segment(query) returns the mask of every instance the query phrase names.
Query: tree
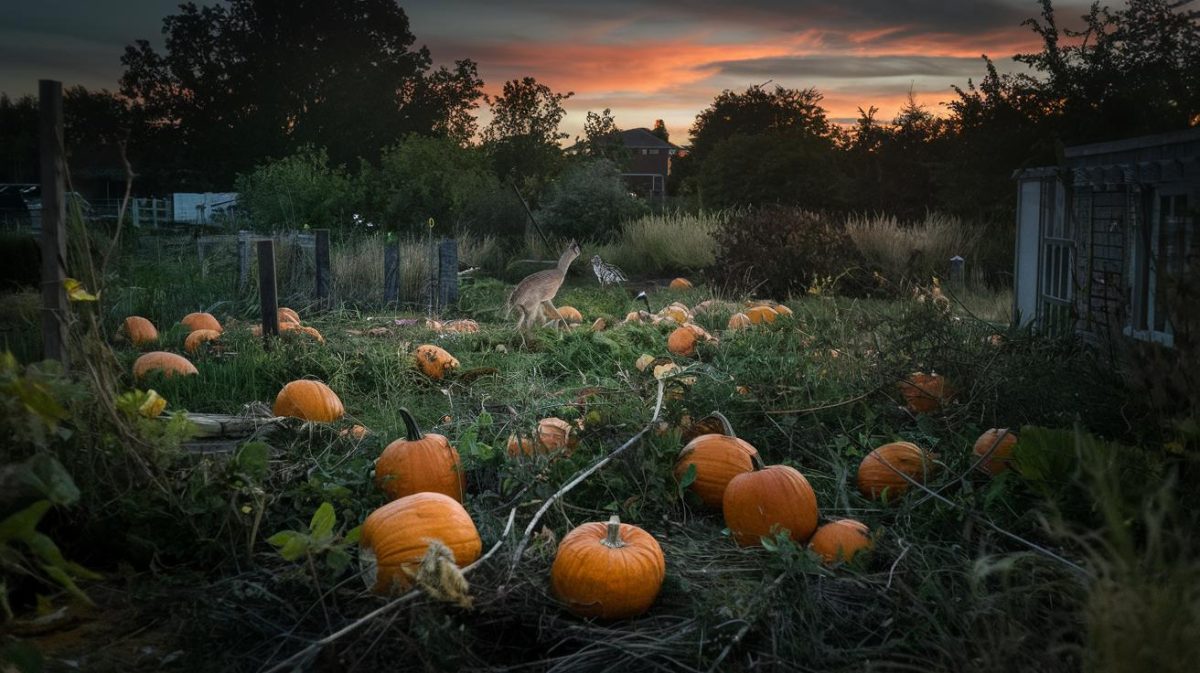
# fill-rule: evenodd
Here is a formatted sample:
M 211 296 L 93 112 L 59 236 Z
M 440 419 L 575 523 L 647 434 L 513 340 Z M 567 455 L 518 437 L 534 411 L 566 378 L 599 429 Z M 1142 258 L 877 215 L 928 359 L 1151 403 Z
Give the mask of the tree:
M 551 186 L 542 213 L 545 222 L 550 230 L 563 237 L 572 237 L 579 241 L 608 239 L 618 231 L 622 222 L 645 214 L 647 207 L 643 201 L 630 195 L 618 168 L 612 161 L 603 158 L 586 160 L 570 165 Z
M 33 96 L 23 96 L 14 100 L 6 94 L 0 94 L 0 182 L 31 183 L 41 181 L 38 165 L 38 102 Z
M 502 180 L 525 183 L 536 191 L 558 170 L 563 155 L 558 143 L 569 135 L 559 131 L 559 126 L 566 113 L 561 103 L 572 96 L 573 92 L 557 93 L 531 76 L 506 82 L 499 96 L 486 98 L 492 110 L 493 118 L 483 133 L 484 145 L 493 161 L 494 170 Z
M 308 226 L 314 228 L 344 228 L 350 223 L 352 214 L 357 210 L 359 198 L 354 186 L 343 167 L 331 165 L 326 150 L 305 146 L 295 153 L 282 159 L 265 162 L 246 174 L 239 175 L 236 181 L 236 189 L 239 194 L 239 207 L 246 210 L 255 228 L 262 231 L 285 229 L 298 229 Z
M 664 122 L 662 119 L 656 119 L 651 133 L 665 142 L 669 142 L 669 135 Z
M 605 158 L 620 166 L 626 162 L 630 155 L 621 138 L 621 130 L 615 125 L 615 121 L 610 109 L 606 108 L 602 113 L 587 112 L 584 127 L 584 139 L 577 138 L 577 144 L 581 144 L 585 153 L 589 156 L 595 158 Z
M 695 181 L 700 193 L 704 207 L 717 208 L 748 205 L 757 206 L 772 204 L 795 205 L 809 209 L 837 207 L 842 203 L 842 182 L 838 175 L 835 151 L 826 139 L 782 133 L 762 133 L 753 135 L 734 135 L 719 142 L 708 154 L 700 165 Z
M 412 132 L 460 137 L 475 130 L 467 118 L 482 92 L 473 62 L 460 61 L 453 70 L 431 71 L 430 53 L 425 48 L 415 49 L 407 15 L 393 0 L 349 0 L 333 3 L 317 0 L 280 3 L 267 0 L 227 0 L 227 4 L 199 7 L 192 3 L 181 4 L 178 14 L 165 17 L 166 53 L 160 54 L 143 39 L 126 48 L 121 91 L 136 104 L 144 148 L 170 148 L 177 162 L 165 168 L 194 183 L 227 184 L 235 173 L 247 170 L 263 156 L 283 156 L 307 144 L 326 147 L 335 163 L 377 158 L 381 148 Z
M 833 127 L 827 119 L 825 111 L 820 105 L 823 96 L 814 89 L 790 89 L 776 85 L 772 91 L 756 84 L 740 94 L 726 89 L 699 115 L 691 128 L 692 152 L 700 160 L 720 142 L 737 135 L 745 136 L 769 133 L 780 133 L 795 137 L 806 136 L 830 139 L 834 134 Z

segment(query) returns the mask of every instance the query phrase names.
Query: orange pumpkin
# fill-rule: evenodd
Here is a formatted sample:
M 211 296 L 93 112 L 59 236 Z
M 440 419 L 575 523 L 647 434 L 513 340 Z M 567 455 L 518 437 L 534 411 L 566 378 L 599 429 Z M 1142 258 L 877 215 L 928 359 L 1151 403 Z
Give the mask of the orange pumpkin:
M 337 395 L 325 384 L 319 381 L 305 379 L 293 381 L 285 385 L 278 394 L 272 410 L 275 416 L 288 416 L 316 422 L 331 422 L 341 419 L 344 414 L 344 407 Z
M 191 331 L 203 329 L 212 330 L 221 332 L 223 329 L 218 320 L 212 314 L 205 312 L 192 312 L 183 317 L 180 322 Z
M 694 356 L 696 352 L 697 333 L 684 325 L 675 329 L 668 337 L 668 350 L 674 354 L 686 357 Z
M 732 315 L 728 321 L 727 328 L 731 330 L 738 330 L 746 328 L 752 324 L 750 318 L 745 313 L 739 312 Z
M 385 448 L 375 463 L 375 483 L 392 500 L 420 492 L 434 492 L 444 494 L 462 502 L 464 483 L 459 454 L 444 435 L 436 434 L 423 434 L 409 411 L 401 407 L 398 412 L 405 425 L 406 436 L 391 443 Z
M 216 340 L 221 336 L 221 332 L 211 329 L 196 329 L 188 334 L 185 340 L 184 345 L 185 350 L 190 354 L 195 355 L 204 343 Z
M 682 290 L 692 288 L 693 284 L 685 278 L 680 277 L 672 280 L 669 286 L 671 290 Z
M 906 475 L 917 483 L 923 483 L 926 475 L 935 469 L 934 455 L 910 442 L 893 442 L 878 447 L 867 455 L 860 464 L 857 475 L 857 487 L 863 495 L 874 500 L 884 494 L 889 500 L 893 500 L 904 494 L 910 488 L 910 482 L 896 472 Z
M 753 446 L 735 436 L 727 419 L 717 411 L 713 413 L 723 424 L 724 434 L 705 434 L 695 437 L 681 450 L 674 471 L 677 480 L 682 480 L 691 465 L 696 465 L 696 477 L 689 487 L 709 508 L 721 508 L 727 485 L 736 475 L 754 470 L 753 458 L 759 454 Z
M 953 396 L 953 388 L 941 375 L 934 373 L 927 375 L 920 372 L 915 372 L 906 380 L 899 384 L 901 392 L 906 401 L 907 408 L 916 413 L 928 413 L 936 411 Z
M 746 309 L 744 313 L 752 324 L 771 323 L 775 321 L 778 316 L 777 312 L 769 306 L 756 306 Z
M 555 594 L 572 613 L 585 618 L 619 619 L 637 616 L 647 611 L 658 596 L 665 576 L 665 560 L 660 544 L 648 533 L 639 527 L 622 523 L 614 514 L 607 523 L 599 522 L 586 523 L 569 532 L 559 544 L 551 570 L 551 584 Z
M 387 594 L 394 590 L 405 591 L 411 587 L 418 567 L 432 540 L 438 540 L 452 552 L 456 564 L 461 567 L 477 561 L 482 550 L 482 542 L 473 521 L 460 503 L 449 496 L 439 493 L 421 492 L 394 500 L 373 511 L 362 524 L 360 558 L 365 571 L 365 579 L 374 593 Z
M 441 380 L 448 374 L 459 367 L 459 361 L 448 352 L 438 346 L 426 344 L 417 347 L 415 354 L 415 359 L 418 367 L 425 375 L 434 380 Z
M 728 483 L 723 498 L 723 509 L 725 521 L 738 544 L 743 547 L 760 545 L 762 537 L 772 536 L 776 531 L 786 530 L 793 541 L 802 542 L 810 537 L 817 526 L 819 512 L 815 493 L 806 478 L 797 469 L 783 465 L 763 466 L 757 454 L 754 458 L 754 470 L 736 475 Z
M 556 307 L 559 313 L 568 323 L 577 324 L 582 323 L 583 317 L 580 311 L 571 306 Z
M 861 522 L 851 519 L 840 519 L 820 526 L 813 535 L 809 544 L 810 549 L 822 557 L 827 565 L 839 560 L 850 561 L 859 552 L 872 546 L 869 534 L 869 528 Z
M 133 345 L 138 346 L 150 344 L 158 340 L 158 332 L 154 325 L 148 319 L 138 316 L 129 316 L 124 320 L 123 327 L 123 332 L 126 337 Z
M 772 307 L 776 312 L 780 316 L 785 316 L 790 317 L 794 315 L 792 310 L 786 306 L 782 304 L 777 304 Z
M 364 426 L 359 424 L 355 424 L 347 428 L 342 429 L 338 434 L 343 437 L 349 437 L 355 440 L 362 440 L 371 432 Z
M 161 351 L 152 351 L 139 356 L 133 364 L 133 374 L 136 379 L 140 379 L 151 372 L 156 371 L 161 372 L 164 377 L 169 378 L 175 375 L 194 375 L 199 373 L 192 363 L 182 356 L 172 353 Z
M 290 335 L 295 334 L 303 334 L 315 340 L 322 345 L 325 341 L 320 332 L 311 326 L 305 326 L 295 323 L 279 323 L 281 333 L 286 333 Z
M 301 322 L 297 312 L 287 307 L 281 307 L 277 309 L 277 322 L 280 323 L 288 322 L 298 324 Z
M 681 305 L 677 305 L 673 304 L 662 309 L 659 313 L 660 317 L 668 318 L 681 325 L 686 323 L 690 318 L 689 310 Z
M 1003 472 L 1009 468 L 1014 448 L 1018 440 L 1018 436 L 1006 429 L 1000 429 L 992 428 L 982 434 L 975 443 L 973 451 L 976 461 L 983 460 L 977 465 L 976 469 L 994 476 Z

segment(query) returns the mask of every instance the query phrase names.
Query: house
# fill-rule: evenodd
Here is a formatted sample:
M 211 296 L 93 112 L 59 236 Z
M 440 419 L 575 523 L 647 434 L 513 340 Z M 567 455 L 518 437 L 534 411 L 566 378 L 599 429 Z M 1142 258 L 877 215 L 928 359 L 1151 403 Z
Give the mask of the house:
M 1174 329 L 1167 310 L 1169 280 L 1190 272 L 1200 273 L 1200 234 L 1197 230 L 1200 201 L 1200 127 L 1183 131 L 1066 148 L 1062 165 L 1017 170 L 1018 194 L 1014 300 L 1014 319 L 1045 332 L 1060 333 L 1070 331 L 1096 338 L 1114 334 L 1174 346 Z
M 622 175 L 631 189 L 650 198 L 665 198 L 667 177 L 670 175 L 672 158 L 682 153 L 681 148 L 656 136 L 648 129 L 644 127 L 620 131 L 622 143 L 630 155 L 628 162 Z

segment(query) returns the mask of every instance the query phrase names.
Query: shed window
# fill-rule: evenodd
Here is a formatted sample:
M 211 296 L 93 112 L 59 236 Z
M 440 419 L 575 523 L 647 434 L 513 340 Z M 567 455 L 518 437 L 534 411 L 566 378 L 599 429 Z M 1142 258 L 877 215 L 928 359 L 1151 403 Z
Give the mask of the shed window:
M 1169 346 L 1173 345 L 1173 327 L 1170 320 L 1168 302 L 1168 292 L 1172 278 L 1179 278 L 1184 271 L 1190 246 L 1195 244 L 1194 224 L 1189 213 L 1189 196 L 1186 192 L 1164 189 L 1155 194 L 1146 225 L 1135 230 L 1134 239 L 1132 298 L 1132 323 L 1127 331 L 1134 337 L 1159 342 Z

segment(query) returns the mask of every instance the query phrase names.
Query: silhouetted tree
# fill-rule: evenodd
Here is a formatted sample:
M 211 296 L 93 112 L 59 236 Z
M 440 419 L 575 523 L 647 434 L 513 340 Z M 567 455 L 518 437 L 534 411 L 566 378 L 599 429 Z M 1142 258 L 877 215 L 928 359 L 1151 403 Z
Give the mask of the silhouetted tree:
M 559 170 L 562 159 L 562 151 L 558 143 L 569 135 L 558 130 L 565 113 L 562 102 L 572 96 L 573 92 L 557 93 L 531 76 L 505 82 L 500 96 L 486 98 L 492 109 L 493 118 L 483 133 L 484 146 L 492 158 L 494 169 L 502 180 L 520 183 L 529 189 L 531 198 Z

